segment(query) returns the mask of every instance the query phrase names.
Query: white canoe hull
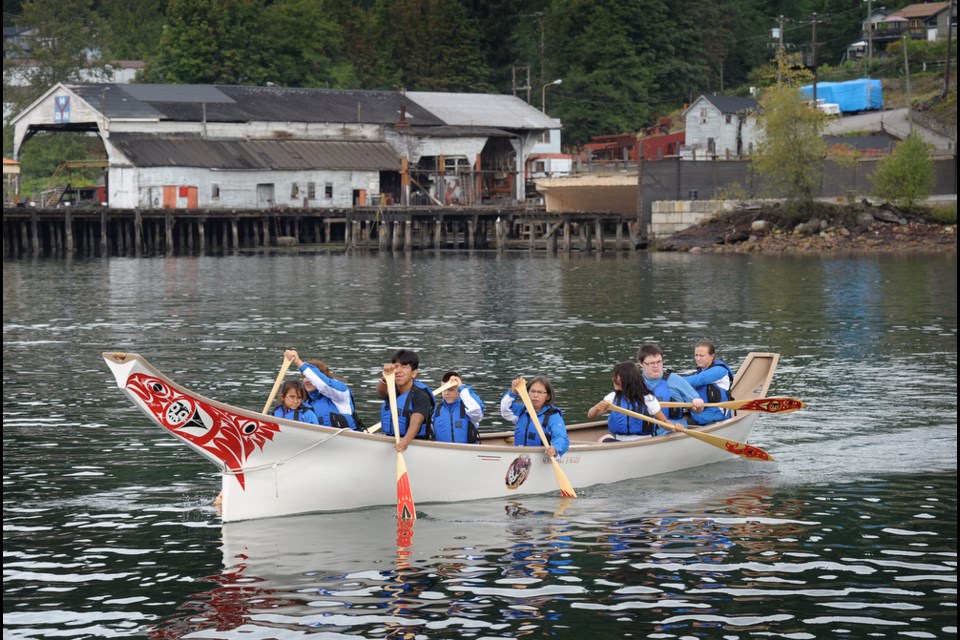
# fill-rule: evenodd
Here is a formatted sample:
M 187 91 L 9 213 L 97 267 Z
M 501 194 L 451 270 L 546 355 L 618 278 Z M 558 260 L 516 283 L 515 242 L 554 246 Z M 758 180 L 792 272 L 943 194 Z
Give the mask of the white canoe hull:
M 103 353 L 104 358 L 114 374 L 119 388 L 153 421 L 219 467 L 223 473 L 221 517 L 226 522 L 320 511 L 336 511 L 396 503 L 396 455 L 393 437 L 320 427 L 271 417 L 212 401 L 175 384 L 137 354 Z M 483 445 L 467 445 L 414 441 L 404 454 L 415 503 L 447 502 L 548 493 L 559 489 L 553 467 L 540 448 L 511 446 L 507 433 L 483 434 Z M 559 463 L 575 489 L 675 471 L 734 458 L 729 452 L 681 434 L 642 439 L 635 442 L 599 445 L 596 440 L 606 429 L 598 423 L 568 426 L 572 445 Z M 778 360 L 777 354 L 751 354 L 745 361 L 734 383 L 734 395 L 738 400 L 765 396 Z M 730 420 L 701 429 L 730 440 L 747 441 L 759 413 L 741 413 Z M 511 489 L 506 483 L 518 484 L 516 459 L 525 454 L 531 463 L 520 485 Z

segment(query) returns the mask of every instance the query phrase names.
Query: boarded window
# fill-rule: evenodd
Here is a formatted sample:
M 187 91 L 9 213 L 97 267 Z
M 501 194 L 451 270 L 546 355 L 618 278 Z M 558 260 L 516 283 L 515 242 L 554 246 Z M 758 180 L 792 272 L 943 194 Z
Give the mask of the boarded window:
M 334 198 L 333 197 L 333 184 L 331 183 L 326 183 L 325 186 L 325 198 L 330 199 Z

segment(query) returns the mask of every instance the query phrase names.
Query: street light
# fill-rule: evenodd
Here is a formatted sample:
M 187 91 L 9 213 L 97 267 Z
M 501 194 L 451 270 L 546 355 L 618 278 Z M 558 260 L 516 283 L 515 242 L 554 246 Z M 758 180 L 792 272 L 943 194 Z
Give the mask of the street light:
M 542 88 L 542 98 L 541 102 L 542 106 L 542 112 L 546 113 L 545 112 L 545 91 L 548 86 L 555 85 L 559 85 L 562 83 L 562 79 L 557 79 L 553 81 L 545 84 L 544 84 Z

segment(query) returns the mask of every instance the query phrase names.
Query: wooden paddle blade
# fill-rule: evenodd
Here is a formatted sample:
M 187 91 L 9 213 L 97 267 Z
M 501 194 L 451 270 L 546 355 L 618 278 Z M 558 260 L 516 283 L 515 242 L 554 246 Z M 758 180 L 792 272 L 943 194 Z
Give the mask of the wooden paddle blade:
M 695 429 L 685 429 L 679 432 L 701 441 L 725 450 L 736 455 L 751 459 L 763 461 L 773 461 L 773 457 L 763 450 L 752 445 L 710 434 L 704 433 Z M 668 428 L 673 425 L 610 403 L 610 409 L 617 412 Z M 660 405 L 665 406 L 666 402 Z
M 517 391 L 528 413 L 541 441 L 546 447 L 547 439 L 526 388 L 525 382 L 521 382 L 521 384 L 517 387 Z M 566 497 L 577 497 L 576 493 L 556 459 L 552 456 L 549 457 L 552 463 L 560 491 Z
M 416 511 L 408 473 L 402 453 L 398 453 L 397 468 L 397 515 L 399 523 L 406 523 L 410 525 L 416 520 Z
M 747 401 L 742 405 L 734 408 L 739 411 L 757 411 L 769 413 L 784 413 L 796 411 L 805 407 L 805 403 L 795 398 L 784 397 L 786 398 L 763 398 Z
M 683 432 L 687 435 L 727 451 L 733 454 L 749 459 L 760 461 L 774 461 L 773 457 L 761 448 L 745 443 L 701 432 L 694 429 L 688 429 Z
M 552 463 L 561 494 L 565 497 L 570 497 L 574 498 L 578 497 L 573 487 L 562 470 L 557 460 L 551 456 L 550 459 Z

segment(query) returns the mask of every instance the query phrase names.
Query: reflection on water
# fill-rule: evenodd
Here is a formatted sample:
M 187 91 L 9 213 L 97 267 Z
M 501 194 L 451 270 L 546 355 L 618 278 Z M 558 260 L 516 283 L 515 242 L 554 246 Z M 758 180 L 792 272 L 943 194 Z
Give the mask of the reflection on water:
M 82 261 L 17 261 L 4 263 L 4 638 L 92 637 L 215 638 L 371 637 L 956 638 L 956 258 L 873 257 L 826 259 L 652 254 L 561 259 L 477 254 L 472 256 L 299 256 Z M 530 499 L 422 506 L 410 555 L 398 554 L 393 508 L 220 525 L 212 504 L 220 480 L 214 469 L 145 421 L 119 393 L 98 356 L 104 350 L 138 351 L 180 383 L 225 402 L 259 410 L 272 384 L 285 346 L 322 357 L 354 386 L 361 415 L 375 416 L 379 403 L 372 389 L 383 361 L 399 346 L 419 349 L 428 384 L 450 367 L 462 370 L 492 411 L 513 376 L 543 372 L 552 377 L 568 421 L 583 420 L 588 407 L 608 391 L 610 363 L 630 358 L 643 340 L 659 340 L 673 369 L 692 368 L 692 345 L 703 336 L 715 340 L 728 361 L 737 362 L 751 349 L 783 354 L 772 391 L 808 401 L 804 412 L 761 418 L 753 438 L 778 459 L 769 465 L 739 459 L 665 476 L 586 489 L 576 501 L 550 495 Z M 482 428 L 503 428 L 503 419 L 490 415 Z

